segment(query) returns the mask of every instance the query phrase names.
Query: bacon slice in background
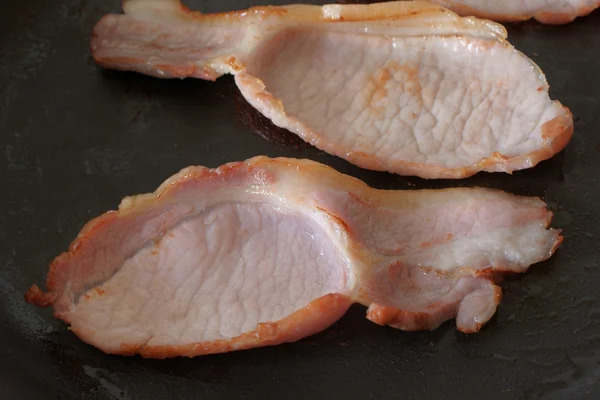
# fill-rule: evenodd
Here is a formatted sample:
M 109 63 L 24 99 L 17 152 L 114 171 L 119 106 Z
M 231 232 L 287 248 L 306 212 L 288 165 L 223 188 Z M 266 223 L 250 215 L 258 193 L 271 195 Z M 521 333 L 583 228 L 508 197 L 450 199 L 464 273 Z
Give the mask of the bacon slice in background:
M 542 23 L 559 25 L 569 23 L 573 21 L 578 17 L 587 16 L 600 6 L 600 0 L 430 0 L 434 3 L 436 3 L 448 8 L 461 15 L 468 16 L 475 16 L 481 18 L 485 18 L 501 22 L 515 22 L 528 20 L 533 18 Z
M 290 130 L 312 145 L 364 168 L 429 178 L 465 178 L 480 171 L 507 172 L 529 168 L 561 151 L 573 135 L 573 120 L 570 111 L 560 103 L 549 98 L 547 81 L 537 65 L 507 42 L 505 28 L 491 21 L 460 17 L 438 5 L 412 1 L 356 5 L 261 7 L 230 13 L 205 15 L 187 10 L 176 0 L 129 0 L 124 2 L 124 15 L 107 15 L 96 25 L 91 46 L 95 60 L 104 67 L 141 73 L 162 78 L 196 78 L 213 80 L 224 74 L 232 74 L 245 99 L 276 125 Z

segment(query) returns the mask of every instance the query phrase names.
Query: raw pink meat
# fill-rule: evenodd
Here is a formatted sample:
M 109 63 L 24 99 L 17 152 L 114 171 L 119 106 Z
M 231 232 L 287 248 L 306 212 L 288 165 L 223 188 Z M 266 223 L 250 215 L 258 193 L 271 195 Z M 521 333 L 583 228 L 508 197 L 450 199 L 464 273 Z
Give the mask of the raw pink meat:
M 432 329 L 454 317 L 459 331 L 476 333 L 493 315 L 502 295 L 497 280 L 505 273 L 521 273 L 552 255 L 562 240 L 559 230 L 547 229 L 552 216 L 541 199 L 520 197 L 494 190 L 475 188 L 403 191 L 376 190 L 357 180 L 314 161 L 257 157 L 247 161 L 228 164 L 215 169 L 188 167 L 167 180 L 154 193 L 125 198 L 117 209 L 88 222 L 70 248 L 50 265 L 45 292 L 34 285 L 26 294 L 27 301 L 42 306 L 53 306 L 55 315 L 66 322 L 77 336 L 105 352 L 159 358 L 217 353 L 294 341 L 325 329 L 342 316 L 353 302 L 368 306 L 367 319 L 405 330 Z
M 585 16 L 592 12 L 600 6 L 600 0 L 429 0 L 433 3 L 437 3 L 454 11 L 461 15 L 472 15 L 481 18 L 486 18 L 498 21 L 522 21 L 534 18 L 542 23 L 551 24 L 564 24 L 569 23 L 578 17 Z
M 538 66 L 507 42 L 505 28 L 490 21 L 460 17 L 438 5 L 421 2 L 398 2 L 358 5 L 259 7 L 233 13 L 206 15 L 185 10 L 177 0 L 126 0 L 123 15 L 107 15 L 96 25 L 91 46 L 95 60 L 104 67 L 138 72 L 162 78 L 196 78 L 213 80 L 224 74 L 232 74 L 245 99 L 276 125 L 290 130 L 312 145 L 365 168 L 430 178 L 463 178 L 481 171 L 513 171 L 532 167 L 562 150 L 573 135 L 573 117 L 567 108 L 549 98 L 547 81 Z

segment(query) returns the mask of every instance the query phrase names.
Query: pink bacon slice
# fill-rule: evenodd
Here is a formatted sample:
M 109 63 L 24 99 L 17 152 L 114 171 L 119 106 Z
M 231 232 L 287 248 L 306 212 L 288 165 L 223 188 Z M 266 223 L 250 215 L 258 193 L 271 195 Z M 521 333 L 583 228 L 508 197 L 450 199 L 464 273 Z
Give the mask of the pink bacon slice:
M 600 6 L 600 0 L 429 0 L 433 3 L 439 4 L 461 15 L 468 16 L 470 15 L 502 22 L 515 22 L 528 20 L 533 18 L 542 23 L 557 25 L 570 23 L 578 17 L 587 16 Z
M 539 67 L 507 42 L 505 28 L 491 21 L 460 17 L 438 5 L 422 2 L 396 2 L 361 5 L 258 7 L 232 13 L 205 15 L 187 10 L 176 0 L 129 0 L 124 2 L 124 15 L 106 15 L 95 27 L 91 45 L 94 58 L 101 66 L 119 70 L 134 71 L 161 78 L 196 78 L 214 80 L 226 73 L 232 74 L 244 98 L 277 126 L 286 128 L 314 146 L 364 168 L 429 178 L 465 178 L 480 171 L 507 172 L 530 168 L 565 148 L 573 133 L 573 118 L 568 108 L 549 98 L 547 81 Z
M 117 209 L 89 221 L 65 254 L 58 256 L 50 266 L 45 292 L 35 285 L 25 294 L 28 302 L 44 307 L 53 306 L 55 316 L 65 321 L 79 338 L 107 353 L 160 358 L 225 352 L 295 341 L 325 329 L 341 317 L 354 302 L 368 306 L 367 318 L 378 324 L 389 325 L 404 330 L 434 329 L 447 320 L 455 318 L 458 331 L 477 332 L 493 316 L 501 297 L 501 289 L 496 284 L 504 273 L 524 273 L 530 265 L 550 258 L 563 239 L 558 230 L 548 228 L 552 215 L 542 200 L 482 188 L 400 191 L 378 190 L 315 161 L 274 158 L 259 157 L 215 168 L 189 167 L 165 181 L 154 193 L 125 198 Z

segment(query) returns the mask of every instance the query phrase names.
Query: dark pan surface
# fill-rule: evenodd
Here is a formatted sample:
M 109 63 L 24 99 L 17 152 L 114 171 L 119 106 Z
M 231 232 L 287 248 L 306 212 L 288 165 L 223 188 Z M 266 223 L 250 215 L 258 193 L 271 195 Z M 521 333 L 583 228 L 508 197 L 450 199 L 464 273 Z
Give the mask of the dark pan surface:
M 597 208 L 600 203 L 600 11 L 561 28 L 531 22 L 509 26 L 509 38 L 515 46 L 539 63 L 551 85 L 551 95 L 570 107 L 576 119 L 575 136 L 563 153 L 533 169 L 513 174 L 481 174 L 463 181 L 426 181 L 363 170 L 306 145 L 289 134 L 273 127 L 242 100 L 230 76 L 213 83 L 196 80 L 164 81 L 134 74 L 101 71 L 90 58 L 88 48 L 90 30 L 104 13 L 120 11 L 119 0 L 0 1 L 0 181 L 3 192 L 0 201 L 0 397 L 8 399 L 27 398 L 61 399 L 298 398 L 369 398 L 600 399 L 600 217 Z M 80 341 L 47 311 L 24 303 L 23 294 L 31 283 L 44 283 L 48 263 L 66 248 L 87 220 L 115 207 L 123 196 L 152 191 L 166 178 L 186 166 L 196 164 L 213 166 L 258 155 L 308 157 L 360 178 L 375 187 L 405 189 L 479 185 L 504 189 L 515 193 L 542 196 L 556 212 L 554 226 L 564 228 L 565 242 L 553 258 L 532 268 L 528 274 L 504 282 L 505 295 L 495 318 L 477 335 L 458 334 L 450 321 L 434 332 L 407 333 L 375 325 L 364 318 L 365 308 L 356 306 L 328 331 L 293 344 L 193 359 L 149 360 L 105 355 Z M 189 7 L 209 12 L 237 9 L 260 3 L 251 1 L 187 1 Z

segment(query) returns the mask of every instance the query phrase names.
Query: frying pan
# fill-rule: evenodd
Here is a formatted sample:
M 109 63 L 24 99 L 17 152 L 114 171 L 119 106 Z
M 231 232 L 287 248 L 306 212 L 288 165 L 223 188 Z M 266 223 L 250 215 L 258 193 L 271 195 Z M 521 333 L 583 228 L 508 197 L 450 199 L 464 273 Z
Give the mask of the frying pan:
M 570 108 L 575 116 L 575 136 L 563 152 L 532 169 L 508 175 L 482 173 L 462 181 L 430 181 L 364 170 L 309 146 L 287 132 L 274 127 L 242 99 L 230 76 L 213 83 L 196 80 L 159 80 L 136 74 L 100 70 L 89 56 L 89 35 L 94 24 L 107 12 L 120 12 L 120 0 L 0 1 L 0 175 L 3 194 L 0 199 L 0 397 L 7 399 L 41 398 L 45 399 L 314 398 L 371 398 L 600 399 L 600 240 L 600 177 L 600 11 L 565 26 L 543 26 L 534 22 L 508 25 L 510 41 L 540 65 L 551 84 L 551 95 Z M 382 189 L 409 189 L 475 186 L 500 188 L 516 194 L 541 196 L 555 212 L 554 226 L 564 229 L 565 242 L 554 257 L 503 283 L 504 298 L 494 319 L 478 334 L 468 335 L 457 332 L 452 320 L 434 331 L 410 333 L 376 325 L 365 319 L 365 307 L 353 306 L 344 318 L 324 332 L 295 343 L 266 348 L 186 359 L 152 360 L 107 355 L 80 341 L 47 311 L 26 304 L 22 295 L 33 282 L 44 282 L 49 261 L 65 249 L 87 220 L 117 206 L 122 196 L 153 191 L 163 180 L 185 166 L 199 164 L 212 167 L 261 154 L 315 159 Z M 260 4 L 284 4 L 288 1 L 186 1 L 187 6 L 206 12 L 227 11 Z

